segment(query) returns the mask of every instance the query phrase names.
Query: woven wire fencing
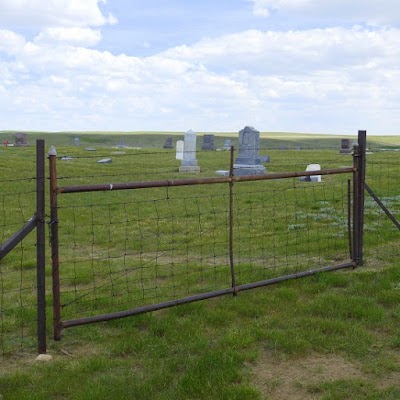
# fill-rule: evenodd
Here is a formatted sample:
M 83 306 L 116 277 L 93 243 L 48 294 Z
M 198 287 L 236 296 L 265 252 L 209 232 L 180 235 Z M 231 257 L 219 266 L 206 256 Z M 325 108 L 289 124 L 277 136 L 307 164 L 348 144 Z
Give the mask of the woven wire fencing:
M 364 245 L 366 257 L 371 265 L 379 266 L 383 264 L 391 263 L 399 257 L 400 229 L 400 154 L 399 149 L 387 147 L 383 148 L 378 145 L 371 145 L 367 154 L 366 182 L 373 194 L 377 197 L 389 214 L 385 213 L 384 209 L 380 206 L 374 198 L 366 191 L 365 196 Z
M 6 354 L 36 347 L 37 314 L 36 301 L 36 232 L 32 232 L 0 261 L 0 354 Z M 36 178 L 35 174 L 36 162 L 34 149 L 27 149 L 7 147 L 0 149 L 1 168 L 0 181 L 0 245 L 4 243 L 30 220 L 36 211 Z
M 62 320 L 68 320 L 115 312 L 225 289 L 232 287 L 232 270 L 236 286 L 350 261 L 348 216 L 349 182 L 352 174 L 324 175 L 321 182 L 304 182 L 297 178 L 251 182 L 237 182 L 231 187 L 227 183 L 192 186 L 144 188 L 132 190 L 113 191 L 113 183 L 169 179 L 204 178 L 215 176 L 215 171 L 229 168 L 230 152 L 198 151 L 198 160 L 202 172 L 196 176 L 179 174 L 174 151 L 151 151 L 130 153 L 126 149 L 123 154 L 115 154 L 111 164 L 95 165 L 94 155 L 84 155 L 57 163 L 58 187 L 108 182 L 110 190 L 86 193 L 67 193 L 58 195 L 59 260 Z M 273 172 L 301 171 L 318 157 L 313 149 L 300 151 L 288 150 L 282 155 L 282 150 L 273 150 L 266 170 Z M 320 168 L 352 167 L 352 155 L 339 155 L 337 149 L 319 150 Z
M 237 285 L 349 261 L 348 208 L 348 174 L 322 176 L 322 182 L 303 182 L 296 178 L 268 181 L 234 183 L 231 197 L 228 184 L 209 185 L 194 187 L 176 187 L 59 195 L 61 300 L 63 319 L 76 318 L 128 309 L 232 286 L 231 264 L 233 263 Z M 162 149 L 162 143 L 148 141 L 146 149 L 128 145 L 123 148 L 100 147 L 90 148 L 68 146 L 58 149 L 58 182 L 60 186 L 174 179 L 214 177 L 216 170 L 229 170 L 230 152 L 222 150 L 226 137 L 216 137 L 216 151 L 202 151 L 199 142 L 197 158 L 202 171 L 198 174 L 179 174 L 174 149 Z M 0 355 L 28 349 L 32 351 L 36 345 L 36 239 L 33 231 L 0 262 Z M 2 243 L 30 219 L 35 209 L 35 157 L 33 148 L 1 148 L 1 156 L 8 161 L 0 164 L 0 226 Z M 268 173 L 305 170 L 309 163 L 319 163 L 322 169 L 351 167 L 352 155 L 339 153 L 338 139 L 305 142 L 270 140 L 260 141 L 260 155 L 270 157 L 265 164 Z M 365 194 L 365 263 L 388 262 L 398 255 L 398 230 L 374 200 Z M 399 221 L 399 152 L 369 145 L 372 154 L 367 154 L 367 183 Z M 48 322 L 51 322 L 50 250 L 48 249 L 47 285 L 48 299 Z M 230 217 L 233 217 L 232 250 L 230 254 Z M 97 163 L 107 158 L 112 158 L 112 163 Z M 231 138 L 231 144 L 237 148 L 237 139 Z M 231 198 L 234 213 L 230 215 Z

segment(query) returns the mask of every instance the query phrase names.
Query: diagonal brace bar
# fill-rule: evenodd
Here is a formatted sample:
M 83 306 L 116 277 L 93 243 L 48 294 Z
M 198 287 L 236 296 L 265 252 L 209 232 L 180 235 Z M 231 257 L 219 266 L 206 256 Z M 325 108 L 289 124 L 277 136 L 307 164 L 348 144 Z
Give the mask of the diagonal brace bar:
M 5 242 L 0 246 L 0 260 L 2 259 L 25 238 L 28 234 L 34 230 L 37 224 L 37 218 L 36 214 L 28 220 L 22 228 L 13 235 Z
M 388 217 L 394 224 L 400 231 L 400 224 L 378 197 L 375 194 L 369 186 L 365 182 L 365 189 L 385 213 Z

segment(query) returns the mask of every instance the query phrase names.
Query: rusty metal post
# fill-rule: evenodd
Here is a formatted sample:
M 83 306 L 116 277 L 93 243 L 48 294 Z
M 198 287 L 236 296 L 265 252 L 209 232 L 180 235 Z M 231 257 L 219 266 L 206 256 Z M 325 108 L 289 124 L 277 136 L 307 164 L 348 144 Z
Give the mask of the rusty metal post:
M 353 256 L 353 260 L 357 266 L 362 265 L 363 259 L 363 235 L 364 213 L 364 195 L 365 173 L 366 131 L 358 131 L 358 143 L 354 144 L 353 163 L 354 170 L 353 177 Z
M 43 139 L 36 140 L 36 226 L 36 235 L 37 265 L 36 269 L 37 287 L 37 326 L 38 348 L 39 354 L 45 354 L 47 350 L 46 341 L 46 295 L 45 291 L 46 287 L 45 282 L 45 225 L 45 151 L 44 149 L 45 143 Z
M 347 204 L 348 208 L 347 223 L 348 232 L 349 252 L 350 258 L 353 259 L 353 246 L 352 239 L 353 241 L 352 234 L 352 230 L 351 219 L 352 215 L 351 208 L 352 204 L 351 203 L 351 181 L 352 180 L 348 179 L 347 184 Z
M 360 169 L 359 178 L 359 224 L 358 228 L 359 244 L 359 249 L 358 253 L 359 259 L 359 265 L 363 265 L 363 257 L 364 219 L 365 195 L 365 185 L 366 163 L 366 130 L 358 130 L 359 156 L 360 157 L 359 164 Z
M 358 236 L 359 228 L 359 189 L 359 176 L 360 172 L 359 163 L 359 144 L 355 143 L 353 146 L 353 165 L 354 169 L 353 176 L 353 232 L 352 260 L 356 266 L 358 266 L 359 258 L 359 234 Z
M 232 288 L 234 289 L 233 294 L 235 297 L 237 293 L 236 290 L 236 283 L 234 263 L 234 253 L 233 248 L 234 240 L 233 235 L 234 237 L 233 223 L 234 225 L 233 191 L 233 187 L 234 183 L 232 178 L 234 174 L 233 170 L 234 164 L 234 148 L 235 147 L 231 146 L 230 153 L 230 166 L 229 175 L 231 179 L 229 183 L 229 254 L 230 260 L 231 282 Z
M 61 322 L 60 288 L 59 263 L 59 252 L 58 229 L 58 216 L 57 193 L 57 176 L 56 165 L 57 153 L 53 145 L 48 153 L 49 157 L 50 183 L 50 221 L 51 243 L 52 273 L 53 312 L 53 332 L 54 340 L 60 340 L 62 327 Z

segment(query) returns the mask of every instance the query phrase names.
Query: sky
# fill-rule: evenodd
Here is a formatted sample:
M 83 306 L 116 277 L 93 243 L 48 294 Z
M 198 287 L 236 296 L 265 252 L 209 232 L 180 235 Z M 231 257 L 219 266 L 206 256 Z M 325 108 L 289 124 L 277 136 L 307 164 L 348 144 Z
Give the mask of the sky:
M 397 0 L 22 0 L 0 0 L 0 130 L 71 131 L 158 131 L 237 132 L 248 124 L 263 132 L 299 132 L 337 134 L 355 134 L 360 128 L 373 135 L 400 134 L 400 8 Z

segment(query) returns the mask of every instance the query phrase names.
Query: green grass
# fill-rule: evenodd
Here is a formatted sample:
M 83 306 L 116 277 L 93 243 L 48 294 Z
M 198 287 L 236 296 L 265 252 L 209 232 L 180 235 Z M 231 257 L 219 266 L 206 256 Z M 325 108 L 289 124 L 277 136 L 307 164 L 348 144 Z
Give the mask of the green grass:
M 260 289 L 109 322 L 66 329 L 60 342 L 51 340 L 51 276 L 49 255 L 46 273 L 48 281 L 48 351 L 54 358 L 50 363 L 35 362 L 35 238 L 32 234 L 0 263 L 1 350 L 11 352 L 2 356 L 0 367 L 0 394 L 5 399 L 267 399 L 284 398 L 353 399 L 400 399 L 400 264 L 398 258 L 398 233 L 376 205 L 367 198 L 365 222 L 365 265 L 355 270 L 321 274 Z M 108 312 L 230 286 L 227 225 L 229 187 L 222 185 L 181 188 L 155 189 L 60 196 L 60 264 L 62 271 L 62 299 L 64 319 Z M 323 185 L 305 184 L 296 180 L 234 185 L 235 223 L 235 259 L 239 284 L 315 267 L 339 263 L 348 259 L 347 238 L 347 175 L 325 176 Z M 59 155 L 73 155 L 73 161 L 58 161 L 59 186 L 161 179 L 183 179 L 172 151 L 159 149 L 154 143 L 163 143 L 165 136 L 145 135 L 139 141 L 150 144 L 147 150 L 126 149 L 126 156 L 113 155 L 113 164 L 96 165 L 97 158 L 111 155 L 113 142 L 102 134 L 81 136 L 81 148 L 65 146 L 76 135 L 46 135 L 46 146 L 54 139 Z M 3 242 L 32 215 L 35 195 L 34 148 L 1 148 L 0 156 L 8 161 L 0 164 L 0 225 Z M 261 153 L 270 155 L 269 173 L 303 169 L 308 163 L 317 162 L 328 168 L 352 165 L 351 156 L 338 155 L 338 138 L 325 141 L 325 150 L 280 151 L 263 148 Z M 367 177 L 370 185 L 398 218 L 400 207 L 398 152 L 377 152 L 367 157 Z M 227 169 L 230 155 L 226 152 L 199 152 L 200 177 L 215 176 L 216 169 Z M 94 154 L 83 149 L 91 141 L 102 144 Z M 134 145 L 139 136 L 125 134 L 124 143 Z M 290 138 L 293 144 L 305 139 L 298 135 Z M 278 135 L 275 144 L 285 139 Z

